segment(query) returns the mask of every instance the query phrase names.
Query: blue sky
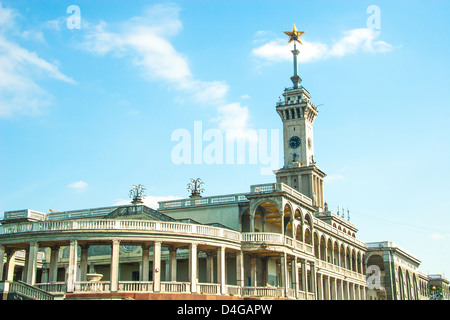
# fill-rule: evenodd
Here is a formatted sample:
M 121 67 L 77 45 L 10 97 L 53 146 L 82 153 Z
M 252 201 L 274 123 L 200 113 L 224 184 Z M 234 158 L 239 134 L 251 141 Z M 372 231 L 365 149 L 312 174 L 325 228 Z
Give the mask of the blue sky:
M 175 164 L 171 153 L 177 144 L 171 137 L 179 129 L 194 135 L 195 121 L 201 121 L 203 131 L 233 129 L 239 139 L 246 139 L 253 130 L 279 130 L 281 140 L 282 124 L 274 107 L 285 87 L 291 86 L 292 56 L 283 30 L 290 30 L 294 22 L 299 30 L 306 30 L 300 56 L 299 73 L 319 110 L 315 125 L 315 161 L 328 176 L 325 185 L 325 198 L 333 212 L 338 206 L 350 210 L 350 218 L 359 230 L 358 237 L 365 242 L 393 241 L 422 260 L 420 269 L 426 273 L 450 273 L 449 242 L 450 168 L 449 90 L 450 48 L 445 33 L 450 27 L 447 17 L 450 7 L 449 1 L 346 1 L 345 6 L 336 1 L 178 1 L 174 2 L 132 1 L 1 1 L 0 9 L 0 212 L 26 208 L 45 212 L 107 206 L 128 201 L 128 192 L 134 184 L 145 184 L 148 203 L 189 195 L 185 188 L 190 178 L 202 178 L 205 183 L 205 196 L 248 192 L 251 184 L 275 182 L 275 176 L 261 173 L 262 163 L 224 164 Z M 80 8 L 80 29 L 69 29 L 67 23 L 75 12 L 66 10 L 72 4 Z M 373 14 L 366 9 L 373 4 L 380 8 L 379 28 L 369 28 L 367 21 Z

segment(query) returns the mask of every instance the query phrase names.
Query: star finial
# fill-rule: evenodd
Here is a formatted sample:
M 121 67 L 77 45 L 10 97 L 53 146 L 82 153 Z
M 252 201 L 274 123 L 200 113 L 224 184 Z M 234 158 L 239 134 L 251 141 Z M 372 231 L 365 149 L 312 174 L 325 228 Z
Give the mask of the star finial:
M 302 43 L 300 39 L 301 34 L 302 35 L 307 31 L 298 31 L 294 23 L 292 31 L 283 31 L 284 33 L 290 37 L 288 43 L 292 42 L 293 41 L 299 42 L 301 45 Z

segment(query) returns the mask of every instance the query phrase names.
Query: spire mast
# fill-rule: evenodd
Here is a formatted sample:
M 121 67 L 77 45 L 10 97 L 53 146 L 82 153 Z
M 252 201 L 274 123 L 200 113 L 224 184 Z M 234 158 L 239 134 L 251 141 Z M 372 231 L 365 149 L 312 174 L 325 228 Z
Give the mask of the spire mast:
M 289 40 L 288 43 L 292 42 L 293 40 L 294 44 L 294 50 L 290 51 L 293 53 L 294 73 L 293 77 L 291 77 L 295 89 L 299 88 L 299 85 L 302 81 L 298 74 L 298 58 L 297 58 L 300 51 L 298 49 L 297 51 L 296 42 L 302 43 L 300 39 L 300 36 L 306 32 L 304 31 L 297 31 L 295 24 L 294 23 L 292 31 L 283 31 L 285 34 L 289 36 Z

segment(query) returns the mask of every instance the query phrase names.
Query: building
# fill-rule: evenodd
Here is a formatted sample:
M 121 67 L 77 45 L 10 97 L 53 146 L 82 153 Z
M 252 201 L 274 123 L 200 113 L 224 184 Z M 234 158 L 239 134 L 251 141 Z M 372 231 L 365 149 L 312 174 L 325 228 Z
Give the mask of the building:
M 378 265 L 382 275 L 380 283 L 386 299 L 419 299 L 424 297 L 416 291 L 424 285 L 419 279 L 426 281 L 416 270 L 420 261 L 405 251 L 388 243 L 386 248 L 360 241 L 357 237 L 358 230 L 354 224 L 329 209 L 324 199 L 324 172 L 319 169 L 314 159 L 314 144 L 313 125 L 319 111 L 311 101 L 310 93 L 301 85 L 301 79 L 298 74 L 296 42 L 300 42 L 301 32 L 294 29 L 286 33 L 294 43 L 293 57 L 294 65 L 293 86 L 284 90 L 284 100 L 275 105 L 283 125 L 284 166 L 275 172 L 276 181 L 260 185 L 251 185 L 248 193 L 201 197 L 201 185 L 193 181 L 191 198 L 161 202 L 157 211 L 142 204 L 142 185 L 132 189 L 133 201 L 130 205 L 61 212 L 42 213 L 27 209 L 6 212 L 0 228 L 0 278 L 5 299 L 12 292 L 27 298 L 31 296 L 52 299 L 50 293 L 69 298 L 86 297 L 127 297 L 137 299 L 164 299 L 166 294 L 201 299 L 204 294 L 222 299 L 237 299 L 262 297 L 309 300 L 365 300 L 369 297 L 381 298 L 380 292 L 369 289 L 366 279 L 367 266 Z M 19 251 L 24 257 L 23 267 L 16 264 Z M 392 277 L 397 270 L 401 275 Z
M 370 300 L 424 300 L 428 299 L 429 293 L 429 276 L 426 275 L 419 271 L 420 260 L 412 254 L 408 252 L 394 243 L 386 241 L 385 242 L 367 243 L 368 250 L 366 263 L 368 267 L 367 273 L 368 279 L 368 296 Z

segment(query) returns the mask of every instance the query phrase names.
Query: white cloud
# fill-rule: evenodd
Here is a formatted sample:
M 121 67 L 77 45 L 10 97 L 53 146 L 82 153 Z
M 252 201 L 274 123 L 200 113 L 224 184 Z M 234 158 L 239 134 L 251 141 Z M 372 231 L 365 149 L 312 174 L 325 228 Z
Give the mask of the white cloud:
M 179 33 L 182 28 L 178 15 L 180 10 L 176 5 L 155 5 L 145 11 L 143 16 L 132 18 L 124 22 L 111 25 L 103 21 L 88 29 L 84 42 L 81 46 L 84 50 L 101 55 L 111 54 L 116 57 L 127 58 L 142 70 L 143 76 L 152 81 L 163 81 L 176 90 L 188 93 L 197 101 L 215 104 L 222 103 L 229 89 L 228 85 L 222 81 L 204 81 L 196 79 L 193 75 L 189 66 L 188 59 L 174 48 L 169 39 Z
M 82 181 L 77 181 L 79 182 L 75 182 L 68 185 L 68 187 L 73 189 L 78 192 L 83 192 L 87 189 L 88 185 L 86 182 Z
M 156 210 L 160 207 L 159 206 L 158 202 L 163 201 L 168 201 L 181 199 L 180 197 L 172 196 L 144 196 L 143 199 L 144 205 Z M 127 205 L 131 204 L 131 200 L 122 200 L 122 199 L 117 201 L 112 205 L 116 206 Z
M 441 240 L 445 239 L 448 235 L 446 234 L 438 233 L 434 233 L 430 235 L 431 238 L 437 240 Z
M 74 85 L 75 81 L 58 70 L 58 67 L 39 57 L 35 52 L 31 52 L 15 43 L 9 39 L 8 34 L 12 31 L 16 32 L 16 25 L 14 19 L 17 15 L 13 10 L 5 8 L 0 4 L 0 118 L 7 118 L 16 114 L 31 115 L 39 114 L 46 108 L 50 106 L 53 100 L 53 96 L 37 84 L 36 78 L 43 76 L 50 77 Z M 23 37 L 39 34 L 34 31 L 30 32 L 24 31 L 19 34 Z M 40 39 L 44 40 L 42 34 Z
M 320 42 L 310 42 L 306 40 L 302 40 L 303 45 L 297 47 L 300 51 L 299 62 L 308 62 L 326 59 L 333 57 L 340 57 L 360 51 L 375 53 L 381 53 L 391 51 L 392 45 L 384 41 L 376 40 L 380 36 L 380 32 L 373 29 L 361 28 L 345 31 L 342 37 L 331 46 Z M 273 62 L 292 61 L 292 44 L 288 44 L 285 38 L 278 38 L 265 43 L 252 50 L 252 54 L 268 62 Z
M 341 180 L 345 178 L 343 175 L 337 174 L 333 174 L 326 176 L 324 179 L 325 183 L 331 183 Z
M 255 130 L 251 128 L 250 121 L 250 114 L 249 110 L 247 106 L 241 106 L 241 104 L 236 102 L 237 103 L 232 103 L 221 106 L 218 109 L 218 117 L 212 121 L 218 122 L 219 129 L 227 133 L 226 138 L 233 140 L 240 140 L 242 139 L 252 141 L 257 138 L 257 134 Z

